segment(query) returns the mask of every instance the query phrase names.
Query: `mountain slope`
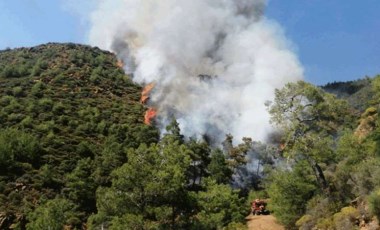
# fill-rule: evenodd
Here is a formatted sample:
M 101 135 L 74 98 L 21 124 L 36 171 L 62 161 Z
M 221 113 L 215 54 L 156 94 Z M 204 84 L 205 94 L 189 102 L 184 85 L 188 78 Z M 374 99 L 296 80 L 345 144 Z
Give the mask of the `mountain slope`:
M 341 82 L 335 82 L 329 83 L 322 87 L 325 91 L 333 94 L 337 95 L 338 98 L 347 100 L 350 105 L 354 108 L 362 112 L 369 106 L 374 95 L 371 83 L 372 79 L 367 77 L 365 78 L 353 81 Z
M 90 213 L 95 211 L 95 191 L 98 186 L 109 184 L 109 172 L 127 160 L 124 149 L 137 146 L 141 143 L 157 142 L 159 132 L 154 128 L 143 124 L 144 106 L 139 103 L 141 87 L 133 83 L 118 65 L 116 57 L 109 52 L 83 45 L 50 43 L 35 47 L 0 51 L 0 163 L 3 167 L 0 171 L 0 229 L 6 229 L 11 226 L 25 225 L 25 216 L 39 204 L 56 196 L 69 197 L 78 206 L 73 225 L 83 222 Z

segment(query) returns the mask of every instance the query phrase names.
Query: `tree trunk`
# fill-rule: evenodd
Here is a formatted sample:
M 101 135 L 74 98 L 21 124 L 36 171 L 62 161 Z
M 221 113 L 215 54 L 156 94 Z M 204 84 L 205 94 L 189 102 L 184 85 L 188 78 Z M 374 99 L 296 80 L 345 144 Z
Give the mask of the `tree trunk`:
M 326 192 L 329 190 L 329 186 L 325 177 L 323 171 L 319 165 L 315 160 L 310 157 L 307 157 L 307 159 L 309 163 L 312 168 L 318 182 L 322 190 Z

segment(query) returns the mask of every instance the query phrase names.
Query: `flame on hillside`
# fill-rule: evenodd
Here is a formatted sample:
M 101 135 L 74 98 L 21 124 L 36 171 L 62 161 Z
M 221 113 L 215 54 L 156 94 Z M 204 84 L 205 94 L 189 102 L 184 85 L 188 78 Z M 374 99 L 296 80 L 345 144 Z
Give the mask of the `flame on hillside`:
M 276 22 L 269 19 L 264 15 L 268 0 L 195 0 L 189 1 L 167 0 L 163 1 L 149 0 L 130 0 L 108 1 L 96 0 L 96 5 L 91 12 L 90 23 L 91 28 L 88 34 L 90 44 L 113 51 L 124 63 L 124 70 L 137 83 L 157 82 L 150 95 L 151 101 L 147 92 L 142 94 L 141 103 L 152 104 L 159 109 L 158 124 L 163 127 L 170 123 L 172 116 L 177 119 L 185 136 L 201 137 L 204 133 L 221 143 L 225 137 L 224 133 L 230 133 L 237 139 L 249 136 L 256 140 L 265 141 L 266 137 L 273 129 L 269 122 L 270 118 L 265 102 L 273 100 L 273 92 L 287 83 L 302 79 L 303 70 L 296 56 L 292 51 L 292 45 L 287 40 L 284 32 Z M 207 14 L 200 14 L 194 18 L 196 12 L 207 12 Z M 211 76 L 219 76 L 210 83 Z
M 142 104 L 146 104 L 149 98 L 151 92 L 155 86 L 155 83 L 148 83 L 143 89 L 141 93 L 141 96 L 140 101 Z M 149 107 L 144 116 L 144 123 L 147 125 L 151 125 L 152 121 L 156 116 L 157 115 L 157 111 L 155 108 L 151 107 Z
M 123 61 L 119 59 L 116 64 L 117 67 L 122 68 L 124 67 L 124 62 Z
M 141 97 L 140 102 L 144 104 L 146 103 L 149 98 L 149 95 L 153 88 L 154 88 L 155 84 L 156 83 L 151 83 L 147 85 L 143 88 L 142 94 L 141 92 Z
M 157 114 L 157 110 L 154 108 L 149 108 L 146 112 L 144 118 L 144 123 L 147 125 L 151 125 L 152 121 L 156 116 Z

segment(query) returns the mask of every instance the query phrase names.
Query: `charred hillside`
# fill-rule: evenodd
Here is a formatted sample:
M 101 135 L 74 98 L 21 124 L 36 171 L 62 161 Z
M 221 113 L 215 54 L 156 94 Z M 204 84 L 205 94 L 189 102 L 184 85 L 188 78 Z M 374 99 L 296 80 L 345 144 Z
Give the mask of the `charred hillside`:
M 133 83 L 118 64 L 114 54 L 84 45 L 51 43 L 34 47 L 0 51 L 0 198 L 0 229 L 6 229 L 14 224 L 25 224 L 27 214 L 45 201 L 59 196 L 68 197 L 78 206 L 78 214 L 72 219 L 73 225 L 83 222 L 89 213 L 95 212 L 95 191 L 97 186 L 110 184 L 109 175 L 112 169 L 121 165 L 126 159 L 124 149 L 138 146 L 141 143 L 149 143 L 157 141 L 158 131 L 154 128 L 143 124 L 145 107 L 139 102 L 142 87 Z

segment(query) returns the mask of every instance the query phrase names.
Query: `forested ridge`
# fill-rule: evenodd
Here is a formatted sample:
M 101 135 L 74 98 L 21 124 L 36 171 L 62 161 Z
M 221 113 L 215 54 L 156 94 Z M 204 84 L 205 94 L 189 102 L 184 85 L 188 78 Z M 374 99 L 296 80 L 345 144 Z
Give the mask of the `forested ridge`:
M 174 117 L 162 135 L 154 125 L 144 125 L 144 114 L 147 109 L 140 101 L 142 87 L 136 84 L 124 72 L 114 54 L 84 45 L 51 43 L 34 47 L 0 51 L 0 229 L 245 229 L 245 216 L 249 214 L 250 202 L 253 198 L 268 198 L 269 209 L 287 229 L 355 229 L 361 226 L 376 227 L 380 216 L 380 131 L 378 114 L 380 99 L 380 76 L 349 82 L 335 82 L 319 88 L 303 81 L 288 84 L 275 92 L 275 99 L 267 104 L 272 123 L 278 131 L 272 134 L 268 143 L 260 143 L 246 136 L 237 146 L 229 134 L 220 146 L 210 145 L 207 141 L 184 137 Z M 256 161 L 254 171 L 246 166 Z

